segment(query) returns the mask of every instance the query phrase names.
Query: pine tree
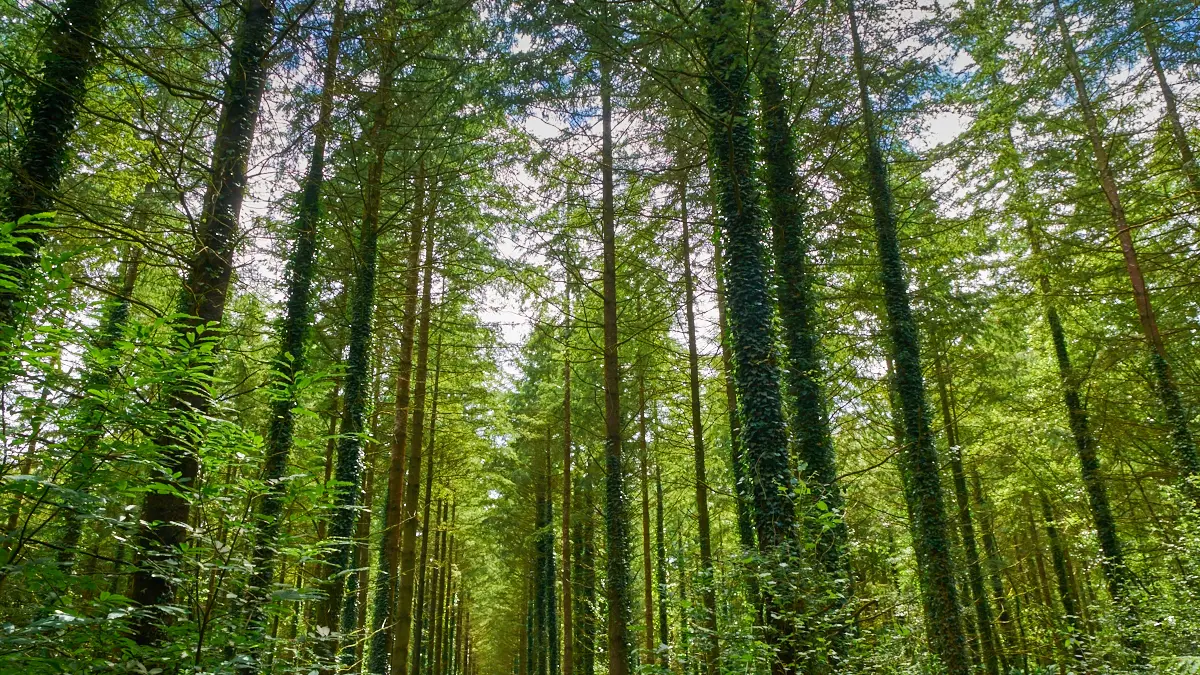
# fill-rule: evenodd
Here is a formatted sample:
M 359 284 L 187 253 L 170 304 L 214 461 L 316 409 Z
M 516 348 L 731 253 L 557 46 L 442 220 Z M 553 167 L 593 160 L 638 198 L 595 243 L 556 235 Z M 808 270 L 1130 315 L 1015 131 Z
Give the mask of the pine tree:
M 322 78 L 322 87 L 308 170 L 301 186 L 301 198 L 295 226 L 295 239 L 288 265 L 289 279 L 285 313 L 279 329 L 280 353 L 277 359 L 271 415 L 266 438 L 267 447 L 262 477 L 268 488 L 257 507 L 257 528 L 253 558 L 254 571 L 249 580 L 250 597 L 246 608 L 250 626 L 261 631 L 262 608 L 274 577 L 274 561 L 287 485 L 284 481 L 294 440 L 295 410 L 297 406 L 296 381 L 306 368 L 306 344 L 311 328 L 312 311 L 311 304 L 312 286 L 315 274 L 315 261 L 327 145 L 333 108 L 333 98 L 344 18 L 344 0 L 335 3 Z
M 212 154 L 213 160 L 195 251 L 187 269 L 179 306 L 185 318 L 177 325 L 177 343 L 197 365 L 190 377 L 174 384 L 166 396 L 166 406 L 177 414 L 174 425 L 162 430 L 155 443 L 160 453 L 159 468 L 152 480 L 159 488 L 147 491 L 142 506 L 138 545 L 143 557 L 134 574 L 130 599 L 142 607 L 155 608 L 172 603 L 175 589 L 174 573 L 159 570 L 176 566 L 180 557 L 179 547 L 186 541 L 190 507 L 186 493 L 192 489 L 200 467 L 195 433 L 190 429 L 212 406 L 202 375 L 212 371 L 213 329 L 222 321 L 232 275 L 240 209 L 245 188 L 248 160 L 266 80 L 266 65 L 273 34 L 273 3 L 269 0 L 253 0 L 245 5 L 231 54 L 222 107 Z M 147 613 L 139 620 L 132 634 L 137 644 L 155 644 L 163 638 L 163 623 L 170 615 Z
M 866 69 L 855 9 L 852 1 L 848 8 L 856 74 L 866 141 L 866 169 L 885 301 L 890 358 L 894 364 L 899 417 L 903 431 L 901 470 L 906 482 L 906 494 L 926 616 L 927 637 L 932 651 L 950 675 L 964 675 L 970 671 L 955 584 L 955 571 L 950 552 L 950 538 L 938 464 L 926 401 L 917 325 L 910 306 L 905 269 L 901 256 L 891 191 L 869 92 Z
M 1164 409 L 1172 434 L 1172 445 L 1184 483 L 1185 494 L 1200 508 L 1200 488 L 1193 483 L 1200 478 L 1200 456 L 1188 425 L 1190 418 L 1182 399 L 1170 365 L 1170 360 L 1159 329 L 1133 239 L 1131 229 L 1093 103 L 1085 81 L 1072 34 L 1060 1 L 1053 0 L 1054 15 L 1067 68 L 1071 76 L 1078 106 L 1093 153 L 1093 157 L 1102 190 L 1108 203 L 1134 296 L 1134 300 L 1142 330 L 1150 350 L 1151 368 L 1155 378 L 1155 390 Z
M 750 469 L 754 500 L 754 519 L 759 550 L 775 570 L 799 553 L 793 478 L 789 462 L 786 424 L 783 418 L 779 368 L 775 353 L 775 338 L 762 241 L 764 226 L 754 174 L 754 134 L 749 115 L 748 67 L 745 47 L 734 37 L 744 33 L 745 10 L 739 0 L 708 0 L 705 5 L 707 64 L 706 82 L 711 119 L 712 177 L 719 203 L 719 221 L 724 233 L 724 272 L 727 292 L 729 327 L 741 426 L 740 438 L 746 462 Z M 787 672 L 799 663 L 793 625 L 787 617 L 793 603 L 786 579 L 779 579 L 763 602 L 770 629 L 768 640 L 776 652 L 771 664 L 773 673 Z

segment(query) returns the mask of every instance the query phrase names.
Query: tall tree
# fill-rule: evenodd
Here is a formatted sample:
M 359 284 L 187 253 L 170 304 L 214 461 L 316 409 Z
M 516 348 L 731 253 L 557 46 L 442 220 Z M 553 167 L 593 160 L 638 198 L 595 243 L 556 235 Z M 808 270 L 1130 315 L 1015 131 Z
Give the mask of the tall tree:
M 423 635 L 425 619 L 427 571 L 429 557 L 429 541 L 432 534 L 430 528 L 430 516 L 434 475 L 436 466 L 435 459 L 437 423 L 441 372 L 442 338 L 440 333 L 435 348 L 434 371 L 434 382 L 430 420 L 430 429 L 426 452 L 429 458 L 429 468 L 426 472 L 421 531 L 421 545 L 419 557 L 418 583 L 413 628 L 413 670 L 419 675 L 422 665 Z
M 1200 478 L 1200 456 L 1189 427 L 1190 416 L 1182 399 L 1170 365 L 1170 361 L 1150 299 L 1149 291 L 1139 261 L 1126 211 L 1110 161 L 1109 154 L 1078 56 L 1074 40 L 1060 1 L 1054 0 L 1053 5 L 1055 19 L 1067 68 L 1070 74 L 1076 96 L 1076 102 L 1092 149 L 1095 166 L 1110 212 L 1124 259 L 1127 274 L 1131 282 L 1135 304 L 1144 337 L 1150 349 L 1151 366 L 1155 379 L 1155 390 L 1164 409 L 1172 436 L 1172 444 L 1179 470 L 1183 477 L 1185 494 L 1200 507 L 1200 488 L 1193 482 Z
M 288 263 L 288 287 L 285 314 L 279 328 L 280 353 L 277 359 L 270 423 L 267 430 L 263 477 L 268 489 L 258 504 L 255 543 L 253 558 L 254 571 L 249 580 L 250 596 L 247 609 L 250 625 L 261 630 L 262 608 L 274 576 L 274 561 L 287 485 L 284 480 L 294 440 L 297 377 L 306 369 L 306 341 L 311 329 L 311 300 L 326 155 L 344 16 L 344 0 L 338 0 L 334 8 L 322 76 L 322 86 L 308 170 L 302 182 L 301 198 L 295 226 L 295 239 Z
M 848 6 L 854 61 L 866 147 L 866 169 L 886 311 L 889 354 L 895 368 L 895 387 L 903 430 L 902 471 L 906 476 L 906 495 L 926 615 L 926 632 L 932 651 L 950 675 L 965 675 L 970 669 L 957 596 L 954 567 L 950 552 L 950 539 L 936 451 L 930 423 L 921 364 L 918 327 L 910 305 L 905 267 L 901 255 L 893 202 L 886 164 L 880 144 L 878 126 L 870 98 L 868 78 L 855 8 L 852 0 Z
M 351 537 L 354 531 L 362 460 L 362 436 L 364 429 L 376 288 L 384 169 L 392 140 L 389 128 L 394 93 L 393 88 L 399 64 L 394 36 L 388 33 L 390 22 L 384 21 L 379 81 L 370 125 L 365 140 L 371 158 L 364 188 L 363 208 L 355 254 L 356 266 L 350 299 L 350 339 L 346 363 L 341 426 L 336 449 L 337 456 L 335 474 L 339 487 L 335 489 L 334 510 L 327 533 L 336 544 L 325 560 L 328 576 L 326 600 L 322 608 L 321 626 L 332 632 L 336 624 L 344 634 L 350 634 L 357 623 L 356 598 L 345 593 L 346 574 L 351 564 Z M 329 640 L 322 650 L 327 657 L 336 645 Z M 420 194 L 423 189 L 418 183 L 414 188 L 414 194 Z
M 175 421 L 154 440 L 161 456 L 152 482 L 158 486 L 144 493 L 138 542 L 143 558 L 134 574 L 130 598 L 143 607 L 159 608 L 172 602 L 177 576 L 163 569 L 176 566 L 186 537 L 190 511 L 188 492 L 192 490 L 200 468 L 194 424 L 208 412 L 212 402 L 203 379 L 213 368 L 211 356 L 213 331 L 223 319 L 238 237 L 238 221 L 246 183 L 247 166 L 266 80 L 267 59 L 272 42 L 274 3 L 270 0 L 250 0 L 243 7 L 225 81 L 225 93 L 213 148 L 211 171 L 195 248 L 182 288 L 179 307 L 184 317 L 177 325 L 177 342 L 198 364 L 183 381 L 174 383 L 166 394 L 165 405 L 177 414 Z M 163 624 L 170 614 L 144 613 L 133 631 L 133 640 L 142 645 L 158 643 L 163 638 Z
M 802 195 L 798 193 L 797 157 L 778 38 L 781 27 L 776 17 L 775 0 L 755 0 L 754 34 L 758 49 L 757 76 L 760 86 L 765 189 L 771 228 L 776 290 L 782 335 L 787 351 L 783 374 L 785 390 L 792 403 L 790 426 L 794 455 L 804 466 L 803 473 L 814 502 L 822 502 L 838 518 L 835 525 L 827 528 L 815 509 L 807 520 L 818 544 L 818 555 L 829 574 L 842 577 L 841 559 L 846 537 L 845 524 L 841 521 L 842 495 L 836 483 L 836 464 L 821 380 L 823 368 L 819 352 L 819 338 L 808 241 L 802 210 Z
M 625 493 L 625 471 L 622 447 L 622 424 L 620 408 L 621 383 L 619 353 L 615 210 L 613 167 L 612 96 L 612 56 L 603 52 L 600 56 L 601 150 L 602 204 L 601 209 L 602 243 L 603 351 L 605 454 L 605 502 L 604 506 L 606 557 L 607 640 L 610 675 L 630 675 L 633 668 L 633 654 L 629 626 L 631 612 L 627 499 Z M 604 21 L 609 21 L 606 1 Z
M 434 264 L 434 242 L 433 223 L 437 215 L 431 209 L 425 240 L 425 264 L 423 274 L 421 306 L 417 339 L 417 360 L 415 376 L 411 437 L 408 441 L 408 453 L 404 499 L 403 529 L 400 552 L 400 563 L 396 599 L 396 631 L 390 657 L 390 673 L 408 673 L 415 567 L 415 543 L 422 471 L 422 455 L 432 297 L 432 279 Z
M 702 409 L 695 313 L 695 294 L 691 260 L 691 233 L 687 203 L 688 177 L 685 171 L 680 178 L 679 193 L 680 216 L 682 225 L 681 248 L 685 297 L 684 302 L 688 349 L 690 407 L 699 552 L 703 585 L 701 591 L 704 615 L 702 619 L 707 641 L 704 653 L 704 662 L 707 675 L 716 675 L 719 653 L 717 625 L 715 579 L 713 567 L 708 496 L 708 483 L 703 432 Z M 652 633 L 653 622 L 648 622 L 648 631 Z M 649 556 L 648 541 L 645 554 Z
M 572 514 L 571 507 L 572 477 L 571 366 L 571 272 L 567 269 L 564 283 L 563 326 L 563 439 L 562 516 L 561 537 L 562 541 L 561 570 L 563 629 L 563 648 L 562 669 L 563 675 L 573 675 L 575 632 L 573 622 L 574 606 L 572 580 L 573 573 L 571 553 L 572 547 Z
M 413 352 L 416 331 L 423 236 L 432 240 L 432 235 L 426 232 L 427 222 L 432 223 L 432 216 L 425 212 L 426 186 L 424 162 L 418 166 L 418 188 L 410 221 L 406 275 L 404 283 L 404 300 L 399 359 L 395 380 L 395 402 L 393 434 L 391 438 L 384 526 L 380 542 L 381 562 L 376 591 L 370 670 L 373 675 L 383 675 L 386 671 L 394 634 L 392 622 L 393 611 L 396 607 L 396 588 L 401 552 L 401 537 L 405 492 L 405 475 L 408 450 Z M 426 259 L 426 266 L 433 262 Z
M 744 34 L 745 12 L 739 0 L 706 0 L 704 30 L 707 58 L 706 84 L 711 127 L 712 177 L 719 205 L 719 221 L 723 231 L 725 280 L 728 296 L 728 315 L 743 453 L 750 469 L 758 549 L 767 559 L 783 563 L 799 553 L 795 503 L 795 484 L 790 467 L 786 425 L 783 415 L 770 293 L 765 270 L 763 243 L 764 225 L 754 173 L 755 136 L 749 115 L 749 71 L 745 44 L 735 38 Z M 771 664 L 773 673 L 787 672 L 799 662 L 794 625 L 789 618 L 792 600 L 787 578 L 777 580 L 764 600 L 769 629 L 768 640 L 776 652 Z

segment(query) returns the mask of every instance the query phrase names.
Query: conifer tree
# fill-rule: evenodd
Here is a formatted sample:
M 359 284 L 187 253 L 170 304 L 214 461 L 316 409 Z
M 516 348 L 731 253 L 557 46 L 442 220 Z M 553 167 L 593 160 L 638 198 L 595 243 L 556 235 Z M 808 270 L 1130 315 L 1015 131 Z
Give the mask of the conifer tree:
M 1164 409 L 1166 420 L 1171 429 L 1172 444 L 1179 470 L 1184 480 L 1184 493 L 1200 508 L 1200 488 L 1195 483 L 1200 477 L 1200 457 L 1189 426 L 1190 416 L 1180 395 L 1167 352 L 1150 299 L 1149 290 L 1142 271 L 1128 218 L 1096 112 L 1082 71 L 1073 37 L 1060 1 L 1053 0 L 1055 21 L 1061 41 L 1061 46 L 1076 96 L 1076 101 L 1092 151 L 1095 166 L 1103 193 L 1107 201 L 1133 291 L 1134 301 L 1142 331 L 1150 350 L 1150 361 L 1155 381 L 1154 388 Z
M 247 164 L 257 124 L 259 108 L 266 82 L 267 61 L 273 34 L 273 0 L 254 0 L 244 5 L 229 64 L 221 113 L 213 148 L 210 179 L 193 256 L 189 264 L 180 299 L 180 310 L 185 318 L 177 324 L 177 343 L 197 365 L 192 377 L 173 384 L 166 396 L 166 406 L 178 415 L 170 428 L 163 429 L 154 442 L 160 453 L 159 468 L 152 480 L 159 488 L 147 491 L 143 501 L 138 542 L 143 557 L 133 577 L 131 598 L 140 606 L 157 609 L 172 602 L 175 589 L 174 572 L 163 572 L 177 566 L 186 537 L 191 505 L 186 493 L 192 489 L 199 472 L 198 440 L 191 428 L 212 406 L 202 374 L 212 370 L 213 329 L 223 321 L 238 235 L 238 221 L 246 183 Z M 169 614 L 145 613 L 133 631 L 133 639 L 140 645 L 156 644 L 163 638 L 163 621 Z
M 262 605 L 273 581 L 275 551 L 281 526 L 280 522 L 287 486 L 284 481 L 294 440 L 297 379 L 307 367 L 306 344 L 311 328 L 311 299 L 318 239 L 317 228 L 320 215 L 327 146 L 333 108 L 333 98 L 344 18 L 344 0 L 337 0 L 331 22 L 331 32 L 327 43 L 321 91 L 308 169 L 301 186 L 301 198 L 295 226 L 295 239 L 288 264 L 288 292 L 285 313 L 279 329 L 280 346 L 271 416 L 267 432 L 267 448 L 262 476 L 268 487 L 258 505 L 258 519 L 247 613 L 250 626 L 260 628 Z
M 970 670 L 955 584 L 955 571 L 950 552 L 950 539 L 936 451 L 927 407 L 920 355 L 920 341 L 916 321 L 911 310 L 905 269 L 900 250 L 892 195 L 869 91 L 868 79 L 855 8 L 852 2 L 848 6 L 855 70 L 866 142 L 866 169 L 885 303 L 890 357 L 894 365 L 898 424 L 903 430 L 901 465 L 923 598 L 927 636 L 932 651 L 950 675 L 966 675 Z
M 730 334 L 743 453 L 751 472 L 758 551 L 777 569 L 799 553 L 793 480 L 789 462 L 786 424 L 783 418 L 779 368 L 775 353 L 775 339 L 763 248 L 764 224 L 754 172 L 754 135 L 749 116 L 749 72 L 745 43 L 737 41 L 747 16 L 739 0 L 709 0 L 705 5 L 705 33 L 707 60 L 706 84 L 711 125 L 712 179 L 716 189 L 725 255 L 724 266 Z M 767 594 L 765 612 L 770 628 L 768 640 L 775 650 L 771 671 L 780 674 L 794 668 L 799 661 L 794 626 L 787 617 L 793 602 L 787 579 L 780 579 Z

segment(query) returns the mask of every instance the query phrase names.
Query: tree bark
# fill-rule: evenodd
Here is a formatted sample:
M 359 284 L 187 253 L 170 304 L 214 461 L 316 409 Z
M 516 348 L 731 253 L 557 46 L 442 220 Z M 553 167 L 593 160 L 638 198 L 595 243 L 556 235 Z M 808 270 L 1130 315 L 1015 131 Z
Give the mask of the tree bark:
M 643 663 L 651 664 L 655 663 L 654 629 L 653 574 L 650 534 L 649 464 L 647 436 L 645 386 L 645 376 L 643 370 L 639 376 L 639 438 L 640 452 L 639 459 L 641 498 L 642 548 L 643 576 L 643 608 L 645 651 Z
M 703 626 L 706 634 L 704 656 L 706 675 L 716 675 L 719 657 L 719 649 L 716 608 L 715 577 L 713 568 L 708 497 L 708 488 L 700 390 L 699 361 L 695 321 L 695 294 L 691 260 L 691 234 L 687 206 L 687 175 L 685 172 L 680 183 L 680 203 L 682 227 L 682 250 L 685 297 L 684 305 L 688 339 L 689 381 L 691 428 L 693 444 L 694 471 L 698 537 L 702 579 Z
M 178 565 L 190 518 L 190 501 L 185 495 L 193 489 L 199 471 L 198 440 L 188 422 L 198 422 L 212 406 L 201 379 L 214 368 L 210 351 L 201 345 L 215 338 L 207 329 L 219 324 L 223 317 L 237 241 L 239 214 L 247 178 L 247 166 L 266 80 L 267 59 L 273 33 L 273 0 L 250 0 L 244 7 L 225 82 L 225 94 L 212 155 L 212 167 L 193 258 L 189 264 L 180 299 L 180 312 L 186 317 L 177 324 L 177 345 L 190 345 L 188 357 L 197 372 L 189 372 L 165 392 L 165 406 L 175 413 L 176 423 L 162 430 L 155 443 L 160 452 L 159 470 L 151 480 L 162 488 L 147 490 L 140 513 L 143 524 L 137 537 L 141 560 L 134 573 L 131 598 L 135 604 L 148 608 L 172 603 L 177 572 L 156 573 Z M 170 614 L 147 613 L 135 622 L 132 638 L 140 645 L 157 644 L 162 638 Z
M 1185 493 L 1196 506 L 1200 507 L 1200 488 L 1193 481 L 1200 478 L 1200 458 L 1188 424 L 1190 418 L 1173 377 L 1169 359 L 1150 300 L 1149 293 L 1138 259 L 1130 227 L 1098 121 L 1079 62 L 1074 42 L 1059 0 L 1054 0 L 1053 5 L 1066 64 L 1073 81 L 1079 108 L 1091 146 L 1102 190 L 1108 202 L 1129 277 L 1142 330 L 1151 351 L 1150 355 L 1156 390 L 1171 428 L 1172 442 Z
M 107 0 L 66 0 L 56 11 L 43 43 L 49 47 L 39 57 L 40 75 L 30 98 L 30 107 L 26 118 L 27 130 L 17 151 L 16 163 L 0 206 L 0 222 L 17 222 L 23 217 L 53 211 L 56 193 L 67 165 L 69 140 L 77 125 L 78 110 L 85 98 L 87 81 L 96 63 L 96 42 L 103 29 L 108 6 Z M 6 351 L 19 331 L 26 309 L 24 305 L 30 280 L 23 277 L 37 267 L 39 253 L 44 240 L 44 227 L 32 222 L 20 228 L 29 241 L 16 243 L 22 254 L 15 256 L 0 256 L 0 268 L 5 276 L 15 276 L 16 288 L 0 290 L 0 352 Z M 258 103 L 255 99 L 250 111 L 251 127 Z
M 745 459 L 742 451 L 740 423 L 735 382 L 733 372 L 733 361 L 726 310 L 726 295 L 724 286 L 723 261 L 720 237 L 714 236 L 714 261 L 721 356 L 729 432 L 731 469 L 734 481 L 735 503 L 739 539 L 743 552 L 753 552 L 756 547 L 751 511 L 753 503 L 753 493 L 746 475 Z M 752 600 L 758 605 L 757 584 L 752 575 L 750 579 Z
M 606 577 L 608 664 L 609 675 L 631 675 L 633 660 L 629 627 L 630 613 L 628 517 L 624 484 L 624 470 L 620 406 L 620 376 L 616 278 L 614 181 L 613 176 L 612 97 L 611 63 L 607 55 L 602 55 L 600 61 L 600 88 L 602 127 L 601 171 L 602 175 L 603 325 L 603 359 L 605 415 L 605 457 L 606 479 L 604 514 L 606 543 Z
M 431 210 L 426 236 L 423 287 L 417 344 L 418 351 L 413 401 L 412 436 L 409 442 L 409 454 L 407 459 L 403 529 L 396 611 L 396 634 L 391 656 L 391 673 L 400 674 L 407 673 L 411 631 L 412 605 L 414 591 L 415 545 L 422 465 L 422 456 L 431 310 L 434 240 L 432 223 L 435 215 Z
M 570 270 L 566 270 L 564 289 L 563 424 L 563 470 L 562 493 L 562 558 L 561 569 L 563 628 L 563 652 L 562 665 L 563 675 L 574 675 L 574 649 L 575 635 L 573 621 L 574 602 L 572 595 L 572 576 L 573 572 L 571 556 L 572 542 L 572 524 L 571 499 L 572 483 L 571 362 L 570 353 L 571 327 Z
M 802 198 L 797 189 L 797 157 L 786 97 L 777 32 L 779 28 L 773 0 L 756 0 L 755 42 L 759 48 L 757 74 L 760 85 L 763 123 L 762 146 L 766 170 L 764 174 L 775 261 L 775 278 L 780 324 L 787 353 L 783 374 L 786 392 L 793 404 L 790 425 L 793 455 L 804 465 L 801 474 L 810 488 L 811 509 L 806 520 L 823 566 L 834 579 L 843 578 L 842 555 L 847 534 L 841 518 L 842 502 L 841 490 L 836 484 L 836 463 L 821 380 L 823 366 L 820 356 L 817 314 L 808 254 L 809 244 L 803 223 Z M 823 502 L 838 521 L 833 527 L 827 527 L 816 503 Z
M 413 625 L 413 670 L 416 675 L 420 675 L 422 666 L 422 658 L 426 586 L 429 549 L 431 505 L 435 464 L 436 436 L 441 370 L 440 364 L 442 350 L 440 334 L 435 349 L 434 374 L 434 384 L 430 420 L 430 434 L 426 452 L 429 457 L 429 468 L 426 473 L 421 531 L 421 544 L 417 594 L 415 606 L 416 612 Z
M 764 600 L 768 626 L 767 641 L 775 651 L 771 670 L 778 675 L 795 668 L 800 661 L 794 623 L 788 616 L 793 604 L 790 582 L 777 566 L 800 554 L 795 508 L 795 480 L 790 468 L 786 423 L 783 416 L 771 301 L 764 262 L 762 214 L 758 204 L 758 189 L 754 176 L 754 134 L 749 115 L 748 66 L 744 49 L 734 38 L 745 19 L 738 5 L 724 0 L 706 0 L 708 70 L 706 82 L 711 117 L 712 178 L 717 192 L 726 253 L 724 269 L 729 297 L 728 316 L 745 460 L 751 471 L 758 547 L 776 578 Z
M 911 525 L 927 620 L 927 635 L 932 651 L 950 675 L 966 675 L 970 670 L 955 584 L 955 571 L 950 552 L 951 540 L 930 423 L 920 359 L 920 343 L 917 325 L 910 306 L 906 273 L 901 255 L 891 191 L 870 97 L 866 69 L 855 9 L 852 1 L 848 7 L 853 48 L 853 58 L 858 84 L 866 142 L 868 186 L 880 261 L 891 356 L 895 366 L 895 380 L 904 429 L 903 470 L 908 474 L 906 495 L 912 517 Z
M 411 394 L 412 360 L 417 320 L 422 246 L 427 220 L 433 221 L 425 212 L 426 186 L 424 162 L 419 165 L 416 180 L 416 190 L 409 234 L 407 264 L 403 293 L 404 303 L 400 342 L 399 364 L 396 372 L 394 424 L 390 450 L 385 518 L 380 544 L 381 566 L 377 580 L 370 671 L 374 675 L 384 675 L 392 652 L 393 628 L 391 621 L 396 602 L 396 586 L 401 554 L 401 530 L 403 518 Z
M 288 264 L 288 295 L 279 337 L 280 349 L 272 384 L 271 416 L 267 431 L 263 478 L 267 488 L 257 508 L 255 546 L 252 560 L 254 569 L 249 581 L 247 615 L 252 630 L 261 632 L 264 606 L 268 599 L 273 579 L 276 549 L 287 485 L 284 481 L 292 447 L 297 403 L 296 379 L 307 367 L 305 344 L 311 330 L 311 289 L 314 275 L 325 161 L 344 18 L 344 0 L 335 4 L 322 78 L 322 90 L 307 174 L 304 179 L 295 229 L 295 240 Z

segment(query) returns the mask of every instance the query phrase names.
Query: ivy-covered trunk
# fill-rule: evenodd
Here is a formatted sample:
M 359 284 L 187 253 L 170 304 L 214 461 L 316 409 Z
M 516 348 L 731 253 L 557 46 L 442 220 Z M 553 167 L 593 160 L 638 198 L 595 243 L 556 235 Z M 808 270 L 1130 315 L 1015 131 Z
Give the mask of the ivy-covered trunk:
M 703 429 L 698 352 L 695 319 L 695 294 L 691 260 L 691 233 L 687 201 L 688 183 L 686 171 L 680 179 L 679 199 L 682 227 L 681 250 L 685 296 L 684 302 L 688 347 L 690 410 L 693 451 L 696 510 L 701 573 L 703 613 L 702 622 L 706 632 L 704 659 L 706 675 L 716 675 L 719 657 L 715 581 L 713 566 L 708 497 L 708 483 Z M 648 622 L 647 630 L 653 640 L 652 622 Z M 649 566 L 647 562 L 647 583 L 649 583 Z M 646 555 L 649 560 L 648 545 Z
M 194 253 L 188 267 L 180 299 L 180 312 L 185 318 L 178 323 L 176 343 L 185 352 L 190 370 L 165 393 L 164 405 L 173 412 L 175 423 L 162 431 L 154 442 L 159 451 L 158 469 L 150 480 L 157 485 L 145 493 L 137 542 L 142 557 L 134 574 L 130 598 L 138 605 L 149 608 L 167 605 L 173 601 L 181 546 L 187 537 L 191 492 L 199 471 L 198 438 L 196 431 L 211 406 L 205 380 L 213 368 L 212 349 L 215 329 L 223 318 L 238 237 L 238 219 L 247 179 L 247 166 L 266 80 L 267 58 L 273 35 L 273 0 L 250 0 L 244 7 L 225 82 L 225 94 L 212 155 L 212 167 Z M 143 646 L 160 642 L 169 613 L 149 612 L 138 618 L 131 637 Z
M 43 42 L 48 47 L 39 57 L 40 76 L 30 97 L 25 133 L 17 151 L 16 163 L 0 204 L 0 222 L 17 222 L 22 217 L 53 211 L 56 192 L 67 165 L 69 140 L 77 125 L 78 110 L 85 98 L 87 81 L 96 63 L 95 47 L 103 27 L 109 3 L 105 0 L 66 0 L 53 9 L 54 16 Z M 44 240 L 44 231 L 39 227 L 27 225 L 23 234 L 29 241 L 17 242 L 21 255 L 0 256 L 0 269 L 17 277 L 13 287 L 0 288 L 0 350 L 6 350 L 18 332 L 25 313 L 23 305 L 30 280 L 20 278 L 37 267 L 38 255 Z
M 854 7 L 851 1 L 848 8 L 854 57 L 866 143 L 866 167 L 869 197 L 873 214 L 889 338 L 889 354 L 895 369 L 896 400 L 903 433 L 903 447 L 900 464 L 906 483 L 906 494 L 926 616 L 927 637 L 933 652 L 949 675 L 965 675 L 970 672 L 951 554 L 951 540 L 922 374 L 918 328 L 910 306 L 905 268 L 901 255 L 891 191 L 870 97 L 864 56 Z
M 722 372 L 729 432 L 730 458 L 734 488 L 736 513 L 739 541 L 743 551 L 748 553 L 755 550 L 756 544 L 751 512 L 753 501 L 753 492 L 749 483 L 742 448 L 736 389 L 733 372 L 733 358 L 730 343 L 726 306 L 723 267 L 723 257 L 721 253 L 720 236 L 715 236 L 714 241 L 714 263 L 716 283 L 716 302 L 718 311 L 719 335 Z M 757 580 L 750 574 L 748 583 L 752 601 L 758 605 Z
M 1167 422 L 1171 429 L 1172 445 L 1179 470 L 1183 477 L 1185 494 L 1199 508 L 1200 506 L 1200 456 L 1189 427 L 1190 416 L 1181 397 L 1170 366 L 1170 361 L 1158 326 L 1132 237 L 1132 232 L 1109 159 L 1108 152 L 1079 61 L 1074 42 L 1059 0 L 1054 0 L 1053 6 L 1066 64 L 1074 85 L 1076 99 L 1093 152 L 1093 157 L 1103 193 L 1108 203 L 1130 281 L 1142 331 L 1150 350 L 1151 369 L 1155 379 L 1155 390 L 1164 409 Z
M 266 448 L 262 478 L 267 488 L 257 507 L 255 547 L 252 560 L 254 568 L 250 578 L 247 611 L 250 626 L 257 632 L 262 632 L 263 608 L 273 580 L 275 555 L 287 485 L 284 480 L 292 447 L 297 403 L 297 379 L 306 369 L 305 344 L 311 329 L 311 300 L 326 155 L 344 16 L 344 0 L 335 4 L 322 79 L 322 88 L 308 170 L 303 181 L 300 204 L 295 225 L 295 239 L 288 263 L 288 287 L 285 313 L 279 332 L 280 350 L 272 376 L 271 416 L 266 435 Z
M 773 0 L 754 0 L 756 9 L 754 40 L 758 49 L 757 75 L 760 87 L 763 127 L 761 139 L 765 169 L 765 188 L 771 224 L 776 291 L 783 341 L 787 351 L 783 371 L 785 391 L 792 403 L 790 425 L 793 456 L 804 464 L 802 474 L 810 490 L 811 508 L 806 521 L 818 548 L 817 553 L 827 572 L 836 579 L 844 576 L 842 558 L 847 532 L 841 519 L 842 495 L 836 483 L 836 463 L 821 380 L 823 369 L 819 349 L 819 337 L 808 241 L 803 220 L 802 199 L 797 187 L 797 157 L 785 92 L 783 70 L 777 36 L 779 28 Z M 835 526 L 827 528 L 816 505 L 820 501 L 838 518 Z
M 338 438 L 335 477 L 339 485 L 334 490 L 334 507 L 327 533 L 335 545 L 326 558 L 327 594 L 320 621 L 321 627 L 347 635 L 352 634 L 357 624 L 357 596 L 345 593 L 347 573 L 351 568 L 351 554 L 358 502 L 365 417 L 371 372 L 370 361 L 378 262 L 378 244 L 385 164 L 391 139 L 386 127 L 390 119 L 392 88 L 397 68 L 395 42 L 386 39 L 380 70 L 379 97 L 375 104 L 371 126 L 366 133 L 366 143 L 372 156 L 365 183 L 363 209 L 356 253 L 357 264 L 350 299 L 350 337 L 344 384 L 341 427 Z M 320 651 L 327 657 L 331 655 L 337 640 L 326 640 Z M 344 660 L 352 659 L 352 652 L 344 655 Z
M 717 195 L 726 256 L 724 266 L 734 378 L 738 394 L 742 444 L 754 497 L 754 518 L 758 547 L 776 577 L 764 599 L 769 642 L 776 652 L 771 662 L 774 674 L 792 671 L 799 662 L 794 623 L 790 616 L 792 601 L 786 565 L 800 553 L 795 503 L 795 482 L 790 466 L 787 433 L 782 407 L 779 364 L 776 357 L 773 312 L 763 250 L 764 225 L 754 173 L 755 136 L 750 119 L 749 78 L 746 42 L 735 37 L 744 34 L 746 18 L 741 0 L 707 0 L 705 33 L 708 63 L 706 81 L 711 119 L 711 172 Z

